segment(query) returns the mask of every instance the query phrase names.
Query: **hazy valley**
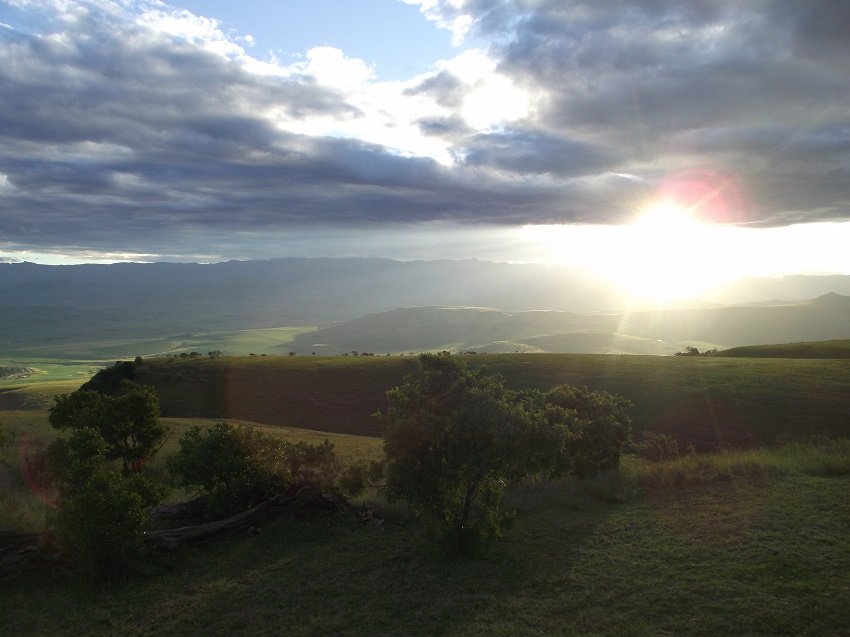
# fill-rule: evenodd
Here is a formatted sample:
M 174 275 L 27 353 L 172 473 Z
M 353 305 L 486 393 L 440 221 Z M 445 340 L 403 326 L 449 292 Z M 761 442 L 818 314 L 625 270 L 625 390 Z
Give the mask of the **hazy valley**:
M 850 276 L 794 276 L 775 279 L 746 279 L 715 288 L 699 298 L 660 307 L 632 306 L 622 290 L 600 278 L 574 268 L 475 261 L 427 261 L 403 262 L 384 259 L 292 259 L 202 265 L 169 263 L 59 266 L 0 264 L 0 360 L 25 366 L 34 361 L 108 361 L 120 358 L 221 350 L 224 354 L 341 354 L 355 351 L 385 355 L 434 350 L 504 352 L 621 353 L 670 355 L 688 346 L 709 349 L 761 344 L 850 338 Z

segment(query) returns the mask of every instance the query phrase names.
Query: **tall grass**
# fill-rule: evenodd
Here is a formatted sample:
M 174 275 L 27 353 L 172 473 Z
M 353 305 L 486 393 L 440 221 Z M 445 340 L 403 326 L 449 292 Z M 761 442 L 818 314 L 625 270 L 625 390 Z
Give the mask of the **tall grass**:
M 717 453 L 684 456 L 664 462 L 635 461 L 624 463 L 623 470 L 629 481 L 636 485 L 652 488 L 665 488 L 711 481 L 730 480 L 741 477 L 771 477 L 801 475 L 826 477 L 850 474 L 850 439 L 837 439 L 806 442 L 787 442 L 772 448 L 722 451 Z
M 22 432 L 13 431 L 7 433 L 0 449 L 0 528 L 20 530 L 30 532 L 40 532 L 51 529 L 55 516 L 54 493 L 44 487 L 40 473 L 40 458 L 48 444 L 37 437 L 31 440 Z
M 633 456 L 624 456 L 618 469 L 602 473 L 588 480 L 576 480 L 527 482 L 510 487 L 504 497 L 504 509 L 522 514 L 554 506 L 569 509 L 578 509 L 592 501 L 619 503 L 638 498 L 649 490 L 675 489 L 715 482 L 729 481 L 744 478 L 769 478 L 793 476 L 828 477 L 850 475 L 850 439 L 837 439 L 806 442 L 788 442 L 772 448 L 725 451 L 714 453 L 684 455 L 675 459 L 659 462 L 652 462 Z

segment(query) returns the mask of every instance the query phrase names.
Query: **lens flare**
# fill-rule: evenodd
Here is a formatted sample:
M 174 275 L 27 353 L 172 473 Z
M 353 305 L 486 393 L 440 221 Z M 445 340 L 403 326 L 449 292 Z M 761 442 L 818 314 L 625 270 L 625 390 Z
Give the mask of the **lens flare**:
M 657 199 L 687 210 L 693 218 L 705 223 L 732 224 L 744 222 L 747 218 L 747 209 L 742 191 L 736 179 L 719 171 L 707 169 L 695 169 L 674 174 L 664 180 L 660 187 Z

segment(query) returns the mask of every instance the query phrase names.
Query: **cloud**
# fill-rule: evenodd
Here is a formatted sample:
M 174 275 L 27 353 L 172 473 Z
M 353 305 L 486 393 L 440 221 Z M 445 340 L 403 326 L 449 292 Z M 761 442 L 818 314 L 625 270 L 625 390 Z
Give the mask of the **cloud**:
M 620 223 L 680 174 L 721 175 L 738 190 L 721 221 L 766 226 L 850 218 L 850 10 L 845 2 L 821 0 L 693 0 L 613 0 L 607 3 L 560 0 L 410 0 L 430 19 L 470 44 L 453 59 L 435 62 L 434 71 L 400 82 L 380 82 L 366 63 L 331 47 L 315 47 L 293 64 L 251 57 L 248 38 L 222 32 L 217 22 L 152 1 L 18 0 L 12 3 L 28 16 L 28 29 L 9 25 L 0 32 L 0 240 L 9 245 L 86 247 L 146 254 L 213 236 L 284 235 L 297 229 L 447 223 L 506 225 L 537 223 Z

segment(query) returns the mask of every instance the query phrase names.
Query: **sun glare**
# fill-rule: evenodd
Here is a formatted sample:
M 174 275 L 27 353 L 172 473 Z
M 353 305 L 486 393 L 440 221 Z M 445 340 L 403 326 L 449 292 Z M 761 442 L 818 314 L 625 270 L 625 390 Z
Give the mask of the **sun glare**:
M 651 301 L 666 301 L 688 296 L 724 278 L 718 267 L 716 258 L 705 241 L 707 225 L 696 220 L 686 209 L 670 203 L 661 203 L 644 210 L 633 223 L 619 227 L 619 237 L 607 262 L 598 265 L 605 275 L 620 284 L 638 300 Z
M 727 240 L 731 228 L 700 222 L 685 208 L 669 202 L 662 202 L 642 210 L 631 223 L 618 226 L 551 226 L 525 227 L 526 239 L 549 251 L 551 260 L 567 265 L 585 267 L 621 286 L 637 302 L 663 302 L 695 296 L 713 285 L 740 275 L 737 261 L 725 259 L 719 249 Z

